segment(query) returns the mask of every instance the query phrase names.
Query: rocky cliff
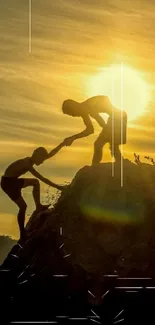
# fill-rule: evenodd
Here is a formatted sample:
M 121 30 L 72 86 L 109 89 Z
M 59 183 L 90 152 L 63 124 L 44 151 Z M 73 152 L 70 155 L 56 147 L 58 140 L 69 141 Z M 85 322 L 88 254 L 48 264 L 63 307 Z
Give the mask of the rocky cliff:
M 45 309 L 51 316 L 51 310 L 49 306 L 53 302 L 52 316 L 56 315 L 66 303 L 67 299 L 73 299 L 72 307 L 79 303 L 81 309 L 88 304 L 100 304 L 107 287 L 107 279 L 111 278 L 116 282 L 122 277 L 144 277 L 153 278 L 155 270 L 155 239 L 154 235 L 155 215 L 155 200 L 154 196 L 155 180 L 155 167 L 149 164 L 141 163 L 137 165 L 124 159 L 122 172 L 120 164 L 114 164 L 114 175 L 112 175 L 112 163 L 107 163 L 96 166 L 86 166 L 78 171 L 71 184 L 63 190 L 55 205 L 51 210 L 32 215 L 26 227 L 27 235 L 27 240 L 14 246 L 1 267 L 2 291 L 5 296 L 4 302 L 8 304 L 11 311 L 12 319 L 29 319 L 38 315 L 39 319 L 43 319 L 45 315 Z M 24 314 L 26 303 L 27 315 Z M 36 309 L 32 303 L 36 301 Z M 42 308 L 44 303 L 46 307 Z

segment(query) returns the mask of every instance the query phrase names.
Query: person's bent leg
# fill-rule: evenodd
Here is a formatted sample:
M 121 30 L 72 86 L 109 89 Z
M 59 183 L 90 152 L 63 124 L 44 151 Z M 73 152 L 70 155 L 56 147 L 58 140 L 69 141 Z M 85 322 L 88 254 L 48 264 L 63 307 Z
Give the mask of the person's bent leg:
M 36 179 L 34 179 L 33 182 L 33 190 L 32 192 L 34 200 L 36 207 L 37 210 L 41 205 L 40 200 L 40 184 L 38 180 Z
M 20 238 L 23 238 L 25 233 L 24 227 L 25 219 L 25 215 L 27 207 L 27 205 L 23 198 L 22 197 L 22 196 L 18 198 L 15 202 L 19 208 L 18 217 L 17 215 L 18 222 L 20 233 Z
M 95 142 L 94 143 L 94 153 L 92 161 L 92 165 L 94 165 L 100 163 L 102 159 L 103 153 L 103 147 L 106 143 L 107 142 L 105 137 L 105 133 L 103 130 L 99 135 L 99 136 Z
M 112 149 L 112 143 L 110 143 L 110 149 L 112 157 L 113 157 L 115 158 L 115 162 L 120 162 L 122 157 L 121 150 L 120 152 L 119 144 L 117 145 L 115 144 Z
M 38 180 L 39 179 L 35 179 L 31 178 L 33 179 L 27 178 L 29 179 L 25 179 L 24 182 L 23 188 L 30 186 L 34 187 L 33 188 L 32 194 L 33 194 L 34 201 L 36 206 L 36 210 L 40 210 L 40 209 L 44 208 L 44 209 L 49 207 L 50 205 L 51 204 L 43 205 L 41 204 L 40 199 L 40 184 Z
M 40 199 L 40 184 L 38 180 L 39 179 L 34 179 L 33 182 L 34 180 L 33 191 L 33 197 L 35 202 L 36 208 L 36 210 L 39 210 L 48 208 L 51 205 L 49 204 L 44 204 L 46 205 L 41 204 Z
M 120 162 L 122 158 L 123 158 L 120 150 L 119 146 L 120 145 L 116 146 L 117 147 L 113 149 L 115 150 L 114 153 L 115 161 L 118 162 Z

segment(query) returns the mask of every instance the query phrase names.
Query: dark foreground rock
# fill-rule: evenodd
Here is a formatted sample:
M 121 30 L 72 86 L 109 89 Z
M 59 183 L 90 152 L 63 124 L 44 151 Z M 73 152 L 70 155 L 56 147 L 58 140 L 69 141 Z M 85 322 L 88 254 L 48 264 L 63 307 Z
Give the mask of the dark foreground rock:
M 155 167 L 147 164 L 141 164 L 137 165 L 124 159 L 123 175 L 119 164 L 114 165 L 114 177 L 112 177 L 112 163 L 107 163 L 92 167 L 86 166 L 78 172 L 72 182 L 62 193 L 54 207 L 48 212 L 33 214 L 27 225 L 27 240 L 14 246 L 1 267 L 0 274 L 1 279 L 2 305 L 7 305 L 10 312 L 9 319 L 18 321 L 25 320 L 44 320 L 53 317 L 58 321 L 58 316 L 66 314 L 74 315 L 79 314 L 88 321 L 88 315 L 92 308 L 103 308 L 99 311 L 103 319 L 111 325 L 120 307 L 128 309 L 128 305 L 121 293 L 128 291 L 122 287 L 141 287 L 147 292 L 146 287 L 154 287 L 155 257 L 155 240 L 154 236 L 155 216 L 155 200 L 154 196 L 155 180 Z M 143 295 L 135 300 L 145 304 Z M 147 301 L 150 301 L 150 307 L 154 299 L 147 296 Z M 132 279 L 137 277 L 146 279 Z M 141 289 L 137 289 L 138 294 Z

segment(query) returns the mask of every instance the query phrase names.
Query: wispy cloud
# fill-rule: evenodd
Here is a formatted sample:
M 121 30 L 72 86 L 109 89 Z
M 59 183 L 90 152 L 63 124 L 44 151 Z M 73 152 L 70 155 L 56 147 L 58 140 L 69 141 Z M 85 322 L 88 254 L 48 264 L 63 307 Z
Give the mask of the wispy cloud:
M 155 4 L 153 0 L 146 1 L 122 0 L 97 1 L 91 0 L 60 0 L 54 1 L 46 0 L 42 1 L 32 0 L 32 53 L 29 53 L 28 14 L 28 0 L 5 0 L 0 3 L 0 101 L 0 152 L 1 156 L 0 167 L 1 175 L 9 162 L 24 155 L 30 155 L 35 146 L 44 145 L 49 149 L 56 145 L 66 137 L 83 129 L 83 122 L 79 119 L 73 119 L 62 114 L 61 106 L 64 99 L 71 98 L 81 101 L 87 97 L 88 78 L 97 73 L 101 67 L 122 61 L 143 73 L 144 79 L 153 87 L 155 83 L 154 40 L 155 36 L 154 21 Z M 94 141 L 101 129 L 95 124 L 95 135 L 78 141 L 69 148 L 63 148 L 59 154 L 39 169 L 48 177 L 59 182 L 71 179 L 79 168 L 91 162 Z M 133 150 L 149 153 L 154 151 L 154 134 L 155 122 L 154 111 L 155 107 L 153 95 L 152 103 L 148 110 L 147 115 L 138 119 L 129 126 L 128 135 L 128 143 L 124 149 L 128 156 L 132 158 Z M 4 203 L 1 208 L 5 213 L 12 213 L 14 205 L 7 203 L 9 199 L 1 193 Z M 109 157 L 107 147 L 105 153 L 105 158 Z M 5 218 L 1 217 L 0 226 Z M 7 220 L 13 220 L 9 216 Z

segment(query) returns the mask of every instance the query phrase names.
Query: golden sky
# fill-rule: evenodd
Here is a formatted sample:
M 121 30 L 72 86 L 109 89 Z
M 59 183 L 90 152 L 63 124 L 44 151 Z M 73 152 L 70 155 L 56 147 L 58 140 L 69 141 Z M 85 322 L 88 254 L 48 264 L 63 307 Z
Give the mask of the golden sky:
M 2 175 L 5 168 L 12 161 L 30 154 L 35 147 L 42 145 L 49 149 L 55 146 L 65 138 L 83 129 L 83 125 L 80 119 L 73 119 L 62 114 L 61 107 L 63 100 L 70 98 L 80 101 L 85 100 L 90 93 L 88 89 L 89 80 L 103 68 L 122 63 L 140 73 L 150 90 L 150 99 L 146 113 L 130 123 L 128 131 L 128 143 L 124 148 L 124 156 L 133 160 L 133 151 L 143 156 L 148 153 L 154 157 L 155 105 L 154 101 L 155 65 L 154 55 L 155 47 L 154 41 L 155 37 L 154 23 L 155 15 L 155 0 L 140 1 L 136 0 L 59 0 L 55 1 L 47 0 L 32 0 L 32 50 L 29 54 L 29 0 L 5 0 L 0 3 L 0 108 L 1 112 L 0 117 L 0 174 Z M 95 122 L 95 134 L 87 138 L 78 140 L 70 148 L 63 148 L 59 154 L 37 169 L 44 175 L 60 183 L 71 180 L 79 168 L 91 162 L 93 147 L 93 142 L 100 130 Z M 12 235 L 15 236 L 16 218 L 12 219 L 17 210 L 13 203 L 0 191 L 1 206 L 0 217 L 0 225 L 1 233 L 7 233 L 7 224 L 12 230 Z M 30 190 L 26 190 L 25 196 L 29 204 L 29 211 L 33 208 Z M 43 194 L 46 187 L 42 186 Z M 106 159 L 110 158 L 107 153 Z

